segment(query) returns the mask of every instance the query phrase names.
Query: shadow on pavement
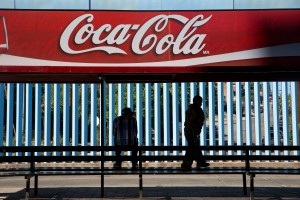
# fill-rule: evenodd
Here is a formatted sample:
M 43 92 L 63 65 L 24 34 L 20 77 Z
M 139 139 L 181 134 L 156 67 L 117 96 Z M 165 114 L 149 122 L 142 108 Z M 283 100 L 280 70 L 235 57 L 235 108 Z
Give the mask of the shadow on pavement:
M 145 198 L 164 199 L 181 198 L 179 197 L 194 198 L 201 197 L 207 199 L 212 199 L 221 197 L 226 198 L 249 199 L 249 188 L 246 196 L 243 195 L 242 188 L 234 187 L 144 187 L 143 195 Z M 61 188 L 40 188 L 37 196 L 33 196 L 33 188 L 30 192 L 30 199 L 40 200 L 47 199 L 77 199 L 81 198 L 100 199 L 100 188 L 96 187 L 65 187 Z M 259 199 L 278 200 L 282 199 L 295 200 L 300 199 L 300 188 L 267 187 L 255 187 L 255 199 Z M 105 198 L 116 199 L 122 199 L 139 198 L 139 187 L 106 187 L 104 191 L 105 195 Z M 0 199 L 11 200 L 17 200 L 24 199 L 25 195 L 25 190 L 21 190 L 15 193 L 3 193 L 0 195 Z

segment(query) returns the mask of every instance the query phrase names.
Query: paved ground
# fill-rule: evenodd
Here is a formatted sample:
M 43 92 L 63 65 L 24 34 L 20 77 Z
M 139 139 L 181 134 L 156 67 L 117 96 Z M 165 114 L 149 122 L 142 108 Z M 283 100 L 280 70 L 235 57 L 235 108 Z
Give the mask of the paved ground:
M 143 195 L 143 199 L 158 200 L 200 199 L 201 200 L 234 200 L 249 199 L 249 189 L 247 196 L 243 196 L 242 185 L 242 175 L 147 175 L 143 175 L 143 182 L 144 188 Z M 45 176 L 39 178 L 39 195 L 33 196 L 33 191 L 31 191 L 31 199 L 58 199 L 62 200 L 87 199 L 93 200 L 100 199 L 100 176 Z M 300 200 L 300 176 L 296 176 L 290 175 L 286 176 L 282 175 L 258 175 L 255 178 L 255 199 L 260 200 Z M 139 199 L 138 175 L 114 175 L 112 176 L 105 176 L 105 199 Z M 25 195 L 25 182 L 24 177 L 0 177 L 0 199 L 13 200 L 20 199 L 24 199 Z M 249 177 L 247 177 L 247 186 L 249 187 Z

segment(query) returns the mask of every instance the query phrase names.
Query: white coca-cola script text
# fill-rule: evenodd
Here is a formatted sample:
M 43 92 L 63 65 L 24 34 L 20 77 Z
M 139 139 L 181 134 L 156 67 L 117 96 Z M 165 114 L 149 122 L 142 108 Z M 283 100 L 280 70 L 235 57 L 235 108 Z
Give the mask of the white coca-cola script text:
M 120 24 L 114 27 L 110 24 L 102 24 L 99 28 L 92 24 L 94 18 L 94 14 L 85 14 L 78 17 L 71 22 L 62 33 L 60 40 L 60 47 L 65 53 L 72 54 L 80 54 L 95 51 L 103 51 L 109 54 L 128 54 L 118 46 L 128 41 L 131 36 L 132 38 L 131 48 L 134 53 L 141 55 L 153 51 L 159 55 L 164 54 L 168 49 L 172 50 L 173 54 L 196 54 L 203 50 L 206 44 L 204 42 L 206 34 L 195 33 L 197 29 L 207 23 L 211 19 L 212 15 L 211 15 L 206 18 L 202 15 L 198 15 L 190 19 L 186 17 L 177 14 L 169 15 L 158 15 L 150 19 L 142 25 L 138 24 Z M 182 24 L 182 28 L 179 33 L 175 36 L 171 33 L 165 35 L 165 36 L 158 38 L 157 34 L 166 29 L 170 20 L 174 20 Z M 72 42 L 79 46 L 88 41 L 89 40 L 94 46 L 92 47 L 78 50 L 72 49 L 69 44 Z M 152 33 L 148 33 L 151 28 Z

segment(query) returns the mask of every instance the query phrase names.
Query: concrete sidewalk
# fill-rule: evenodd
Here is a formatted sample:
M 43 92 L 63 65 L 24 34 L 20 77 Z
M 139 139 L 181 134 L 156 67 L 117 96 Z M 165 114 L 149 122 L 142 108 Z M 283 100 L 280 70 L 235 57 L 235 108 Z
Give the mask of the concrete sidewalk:
M 144 189 L 143 194 L 143 199 L 160 200 L 198 199 L 203 200 L 217 200 L 226 199 L 231 200 L 250 199 L 249 189 L 247 196 L 243 196 L 242 183 L 242 175 L 143 175 L 143 182 Z M 31 189 L 31 199 L 58 199 L 62 200 L 87 199 L 100 199 L 100 176 L 39 176 L 39 194 L 35 197 Z M 258 175 L 255 178 L 255 199 L 268 200 L 300 200 L 300 176 L 296 176 L 290 175 L 286 176 L 282 175 Z M 118 175 L 108 176 L 105 176 L 105 199 L 139 199 L 139 180 L 137 175 Z M 0 199 L 13 200 L 25 199 L 25 182 L 24 177 L 0 177 Z M 247 186 L 249 187 L 249 176 L 247 177 Z M 30 186 L 33 187 L 33 180 Z

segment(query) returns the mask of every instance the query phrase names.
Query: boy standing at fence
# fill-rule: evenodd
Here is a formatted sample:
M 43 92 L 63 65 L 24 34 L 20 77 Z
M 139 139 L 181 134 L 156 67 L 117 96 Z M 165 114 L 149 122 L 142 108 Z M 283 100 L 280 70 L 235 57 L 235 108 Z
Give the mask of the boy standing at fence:
M 200 134 L 205 120 L 205 116 L 203 111 L 201 107 L 202 107 L 202 97 L 198 95 L 196 95 L 193 99 L 193 104 L 189 105 L 189 106 L 186 112 L 186 117 L 184 125 L 185 126 L 184 131 L 185 137 L 188 143 L 189 148 L 186 152 L 181 168 L 186 170 L 190 170 L 193 162 L 193 160 L 197 160 L 197 167 L 208 167 L 209 165 L 204 159 L 201 151 L 200 151 L 196 148 L 199 146 L 200 140 Z
M 124 108 L 122 111 L 122 115 L 116 118 L 113 123 L 113 125 L 114 145 L 116 146 L 116 161 L 114 165 L 114 167 L 120 169 L 122 161 L 120 160 L 121 150 L 118 148 L 121 146 L 131 146 L 132 148 L 132 156 L 137 156 L 137 148 L 138 144 L 137 133 L 137 123 L 136 119 L 133 115 L 133 113 L 130 108 Z M 137 161 L 132 161 L 132 167 L 133 169 L 137 169 Z

